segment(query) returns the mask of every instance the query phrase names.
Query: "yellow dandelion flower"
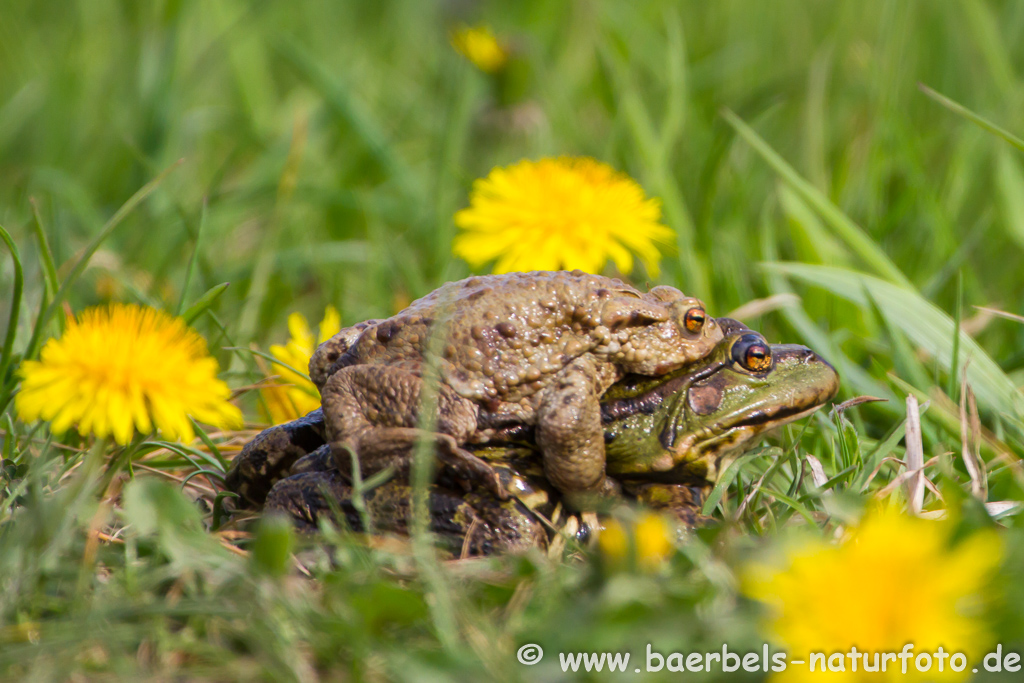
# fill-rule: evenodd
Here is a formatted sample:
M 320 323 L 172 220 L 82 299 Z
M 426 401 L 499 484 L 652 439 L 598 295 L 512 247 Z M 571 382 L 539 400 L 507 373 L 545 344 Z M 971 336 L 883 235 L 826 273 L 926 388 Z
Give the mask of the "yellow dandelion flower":
M 630 564 L 630 560 L 634 560 L 637 567 L 643 571 L 652 572 L 660 569 L 671 555 L 674 548 L 672 541 L 672 529 L 662 516 L 646 511 L 633 523 L 627 526 L 615 518 L 608 519 L 598 537 L 598 546 L 601 553 L 610 566 L 620 567 Z
M 117 304 L 85 310 L 77 321 L 71 318 L 61 339 L 50 339 L 43 347 L 39 361 L 24 361 L 20 370 L 22 385 L 14 404 L 22 421 L 47 420 L 58 434 L 75 425 L 83 436 L 90 433 L 102 438 L 112 434 L 116 442 L 125 446 L 131 439 L 135 429 L 144 434 L 158 428 L 166 438 L 190 441 L 195 435 L 188 417 L 222 428 L 239 428 L 243 422 L 240 410 L 228 401 L 231 391 L 217 376 L 217 362 L 208 354 L 205 341 L 181 319 L 147 307 Z
M 509 56 L 507 51 L 500 43 L 490 28 L 482 25 L 474 27 L 463 25 L 456 29 L 451 35 L 450 42 L 454 49 L 483 72 L 492 74 L 498 72 L 507 64 Z
M 296 419 L 318 408 L 320 404 L 320 396 L 315 386 L 307 377 L 294 372 L 284 365 L 304 372 L 318 344 L 325 341 L 340 331 L 340 316 L 334 307 L 328 306 L 319 327 L 319 337 L 314 337 L 307 321 L 300 313 L 292 313 L 288 319 L 290 338 L 285 345 L 271 345 L 270 353 L 284 364 L 272 363 L 273 372 L 281 377 L 287 386 L 275 386 L 262 390 L 273 423 L 278 424 Z
M 660 223 L 661 212 L 659 200 L 646 197 L 641 187 L 629 177 L 594 159 L 561 157 L 535 161 L 524 160 L 507 167 L 493 169 L 487 177 L 474 182 L 469 207 L 456 213 L 453 221 L 464 231 L 455 237 L 453 252 L 476 268 L 495 259 L 494 273 L 515 271 L 573 269 L 599 273 L 610 258 L 621 273 L 627 274 L 633 270 L 633 251 L 637 254 L 651 277 L 658 277 L 660 254 L 655 243 L 671 243 L 674 232 Z
M 772 613 L 766 625 L 769 634 L 788 650 L 788 660 L 805 660 L 806 665 L 792 665 L 776 675 L 779 680 L 821 680 L 825 677 L 853 680 L 963 680 L 981 660 L 992 641 L 981 616 L 990 579 L 1002 556 L 1001 539 L 992 531 L 977 532 L 956 544 L 951 544 L 951 524 L 932 522 L 888 512 L 871 516 L 844 541 L 836 545 L 814 540 L 789 549 L 784 568 L 750 567 L 743 578 L 744 593 L 769 604 Z M 885 660 L 884 653 L 900 653 L 910 644 L 907 673 L 902 672 L 902 659 Z M 965 654 L 966 667 L 949 656 L 957 652 Z M 813 672 L 809 671 L 813 653 L 822 653 Z M 946 656 L 940 669 L 938 656 L 940 645 Z M 884 663 L 885 671 L 874 668 Z
M 604 557 L 611 562 L 616 564 L 625 562 L 629 554 L 629 538 L 625 526 L 616 519 L 612 518 L 605 523 L 598 536 L 598 547 Z

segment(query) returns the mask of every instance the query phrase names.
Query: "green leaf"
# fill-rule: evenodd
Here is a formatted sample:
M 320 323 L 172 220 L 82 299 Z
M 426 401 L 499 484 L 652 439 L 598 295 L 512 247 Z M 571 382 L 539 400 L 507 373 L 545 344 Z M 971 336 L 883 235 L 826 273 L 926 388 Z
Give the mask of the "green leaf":
M 952 372 L 954 323 L 950 316 L 915 292 L 874 277 L 851 270 L 796 263 L 769 263 L 762 266 L 772 272 L 781 273 L 827 290 L 858 305 L 866 307 L 870 305 L 868 294 L 877 302 L 878 309 L 890 324 L 904 333 L 912 342 L 932 355 L 947 372 Z M 970 336 L 960 330 L 959 341 L 962 355 L 970 360 L 967 370 L 967 381 L 971 383 L 979 400 L 990 409 L 1020 417 L 1022 413 L 1022 397 L 1015 384 Z
M 286 517 L 280 515 L 268 514 L 261 518 L 256 531 L 256 535 L 251 548 L 251 557 L 253 564 L 259 571 L 274 577 L 280 577 L 287 573 L 290 563 L 291 556 L 295 543 L 293 526 L 291 521 Z
M 810 510 L 803 505 L 800 501 L 792 498 L 787 495 L 777 491 L 772 491 L 770 495 L 791 508 L 802 516 L 810 524 L 815 526 L 818 524 Z
M 862 460 L 860 443 L 857 432 L 852 423 L 847 419 L 843 413 L 837 411 L 834 418 L 837 429 L 837 439 L 840 457 L 843 468 L 849 468 L 860 464 Z
M 140 447 L 140 452 L 144 453 L 157 449 L 165 449 L 177 454 L 186 460 L 194 467 L 198 469 L 203 467 L 192 458 L 195 456 L 209 464 L 212 468 L 226 471 L 225 464 L 223 459 L 218 459 L 212 455 L 205 452 L 180 443 L 165 441 L 152 440 L 143 443 Z
M 160 548 L 168 558 L 183 567 L 208 567 L 212 564 L 233 561 L 216 540 L 205 532 L 200 513 L 195 504 L 176 487 L 151 477 L 138 477 L 128 482 L 123 493 L 123 515 L 125 520 L 130 522 L 133 533 L 145 537 L 155 537 Z
M 223 457 L 218 447 L 213 442 L 202 427 L 192 417 L 188 417 L 196 433 L 211 452 L 211 454 L 217 461 L 220 465 L 220 471 L 221 475 L 229 469 L 230 465 Z
M 962 271 L 958 271 L 957 284 L 957 297 L 951 337 L 951 347 L 952 345 L 950 368 L 947 385 L 947 396 L 955 402 L 958 396 L 957 392 L 960 370 L 959 356 L 960 352 L 960 335 L 962 315 L 963 287 L 963 280 Z

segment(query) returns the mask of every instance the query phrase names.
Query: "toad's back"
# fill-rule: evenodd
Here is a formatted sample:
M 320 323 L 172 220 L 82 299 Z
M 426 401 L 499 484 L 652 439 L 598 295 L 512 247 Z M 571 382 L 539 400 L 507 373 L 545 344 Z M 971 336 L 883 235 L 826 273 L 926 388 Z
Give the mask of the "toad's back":
M 480 400 L 516 400 L 536 393 L 549 377 L 575 358 L 591 351 L 605 349 L 619 330 L 669 319 L 668 308 L 660 298 L 639 291 L 619 280 L 576 271 L 517 273 L 474 277 L 444 285 L 396 315 L 367 328 L 335 365 L 335 369 L 348 365 L 423 359 L 433 333 L 445 335 L 435 346 L 442 359 L 442 377 L 460 396 Z

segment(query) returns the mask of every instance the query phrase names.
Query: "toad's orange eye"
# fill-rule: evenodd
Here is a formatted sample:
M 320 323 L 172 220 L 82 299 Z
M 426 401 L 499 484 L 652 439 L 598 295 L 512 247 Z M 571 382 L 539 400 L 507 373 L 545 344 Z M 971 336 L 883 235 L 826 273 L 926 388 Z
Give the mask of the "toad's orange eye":
M 706 320 L 706 313 L 700 308 L 691 308 L 685 313 L 684 322 L 686 328 L 690 333 L 697 334 L 702 330 Z
M 769 370 L 772 365 L 771 350 L 760 335 L 748 334 L 740 338 L 733 347 L 732 352 L 733 360 L 749 371 L 759 373 Z

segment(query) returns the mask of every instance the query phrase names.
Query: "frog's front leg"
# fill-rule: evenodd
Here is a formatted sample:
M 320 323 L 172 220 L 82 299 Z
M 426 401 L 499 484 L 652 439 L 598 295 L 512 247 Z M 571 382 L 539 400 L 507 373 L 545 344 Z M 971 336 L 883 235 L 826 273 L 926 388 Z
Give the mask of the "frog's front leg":
M 435 432 L 426 432 L 418 428 L 424 383 L 418 363 L 396 363 L 387 365 L 365 364 L 342 368 L 327 381 L 322 391 L 327 427 L 338 469 L 344 473 L 352 468 L 349 449 L 357 455 L 363 475 L 367 476 L 391 466 L 407 471 L 414 445 L 421 439 L 434 441 L 440 460 L 463 476 L 480 483 L 501 499 L 508 497 L 493 467 L 461 447 L 477 429 L 477 407 L 473 402 L 459 396 L 445 383 L 438 385 L 433 407 L 435 411 Z
M 588 496 L 614 494 L 613 482 L 605 477 L 605 449 L 599 397 L 615 378 L 600 370 L 590 357 L 584 356 L 574 360 L 563 369 L 556 380 L 542 394 L 536 414 L 536 441 L 542 452 L 545 474 L 549 481 L 567 497 L 567 502 L 573 505 Z
M 324 416 L 321 410 L 317 409 L 302 418 L 266 429 L 249 442 L 234 459 L 225 479 L 225 488 L 236 493 L 248 504 L 257 507 L 261 506 L 274 483 L 290 473 L 290 469 L 296 461 L 325 444 Z

